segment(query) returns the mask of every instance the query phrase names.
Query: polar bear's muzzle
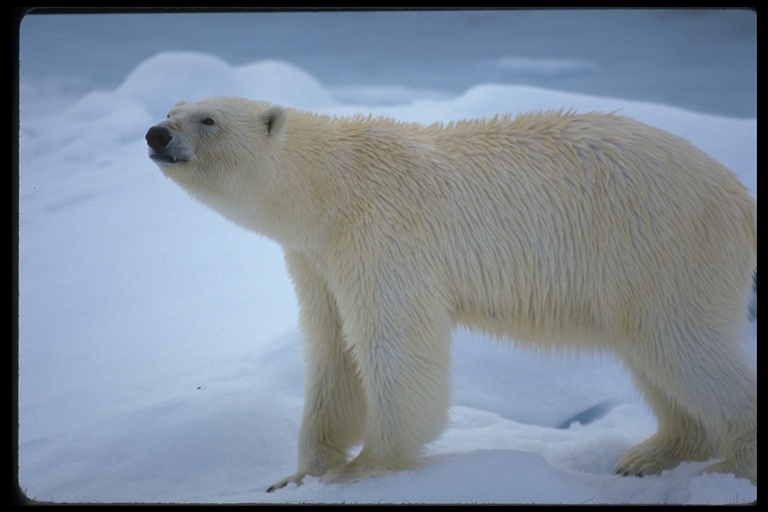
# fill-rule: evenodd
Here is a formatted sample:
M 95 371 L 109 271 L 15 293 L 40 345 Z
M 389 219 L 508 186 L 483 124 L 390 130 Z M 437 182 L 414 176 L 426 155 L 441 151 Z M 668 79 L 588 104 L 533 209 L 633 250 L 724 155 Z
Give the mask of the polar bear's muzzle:
M 181 141 L 179 136 L 174 136 L 173 132 L 168 128 L 159 124 L 150 128 L 146 134 L 145 138 L 149 147 L 149 157 L 158 164 L 174 164 L 189 161 L 189 155 L 185 146 Z

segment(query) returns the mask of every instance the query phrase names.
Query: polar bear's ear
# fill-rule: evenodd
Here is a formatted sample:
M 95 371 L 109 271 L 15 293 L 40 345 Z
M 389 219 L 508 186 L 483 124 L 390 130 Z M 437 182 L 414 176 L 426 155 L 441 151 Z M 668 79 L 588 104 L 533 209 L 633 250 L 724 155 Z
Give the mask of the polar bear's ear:
M 273 106 L 268 109 L 262 114 L 265 127 L 268 135 L 273 135 L 282 130 L 286 116 L 285 110 L 278 106 Z
M 187 104 L 187 102 L 182 100 L 183 101 L 179 101 L 174 107 L 174 108 L 177 107 L 182 106 Z

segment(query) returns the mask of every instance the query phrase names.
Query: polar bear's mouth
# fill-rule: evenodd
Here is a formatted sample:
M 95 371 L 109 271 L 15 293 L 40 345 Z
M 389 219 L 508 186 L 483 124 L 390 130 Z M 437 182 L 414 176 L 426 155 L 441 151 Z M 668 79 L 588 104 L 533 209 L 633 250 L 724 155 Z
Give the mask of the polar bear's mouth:
M 186 162 L 187 160 L 183 158 L 179 158 L 175 156 L 168 153 L 149 149 L 151 150 L 149 155 L 152 160 L 158 163 L 168 163 L 172 164 Z

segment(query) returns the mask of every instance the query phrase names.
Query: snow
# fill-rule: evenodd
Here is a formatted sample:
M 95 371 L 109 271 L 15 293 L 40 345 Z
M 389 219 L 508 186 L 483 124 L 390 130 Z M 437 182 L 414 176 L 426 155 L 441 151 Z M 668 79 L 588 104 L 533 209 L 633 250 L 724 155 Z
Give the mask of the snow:
M 728 474 L 700 474 L 707 463 L 687 463 L 655 477 L 616 477 L 611 470 L 624 450 L 655 432 L 656 422 L 626 373 L 610 354 L 545 355 L 496 341 L 480 333 L 457 328 L 454 338 L 453 401 L 448 429 L 428 448 L 423 467 L 347 485 L 327 485 L 314 478 L 267 495 L 266 487 L 295 470 L 296 444 L 303 400 L 302 367 L 296 301 L 276 243 L 235 226 L 193 200 L 161 174 L 147 156 L 144 133 L 179 100 L 193 101 L 212 95 L 237 95 L 333 114 L 371 113 L 424 123 L 545 109 L 614 110 L 687 138 L 735 171 L 756 197 L 756 119 L 703 112 L 668 104 L 501 82 L 476 83 L 460 92 L 401 84 L 326 84 L 306 69 L 284 59 L 265 58 L 234 64 L 210 52 L 160 51 L 142 59 L 119 83 L 72 94 L 71 82 L 49 83 L 21 73 L 19 170 L 18 483 L 30 499 L 57 502 L 306 503 L 634 503 L 723 504 L 755 501 L 756 485 Z M 592 58 L 508 56 L 494 61 L 493 66 L 545 77 L 601 73 Z M 756 321 L 750 322 L 744 348 L 756 359 Z

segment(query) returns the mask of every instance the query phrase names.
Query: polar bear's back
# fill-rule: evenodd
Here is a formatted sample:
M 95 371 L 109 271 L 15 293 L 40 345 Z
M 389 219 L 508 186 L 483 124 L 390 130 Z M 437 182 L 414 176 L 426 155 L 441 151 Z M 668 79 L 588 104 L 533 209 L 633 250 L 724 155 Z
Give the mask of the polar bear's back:
M 456 299 L 456 319 L 494 331 L 528 337 L 592 336 L 597 332 L 627 336 L 658 315 L 698 318 L 737 318 L 744 313 L 751 272 L 755 265 L 756 205 L 732 172 L 681 138 L 623 117 L 599 114 L 548 113 L 429 127 L 422 130 L 411 126 L 393 133 L 380 128 L 371 144 L 385 146 L 388 159 L 366 170 L 366 180 L 381 200 L 379 224 L 393 228 L 387 237 L 413 249 L 402 253 L 420 254 L 447 287 L 441 292 Z

